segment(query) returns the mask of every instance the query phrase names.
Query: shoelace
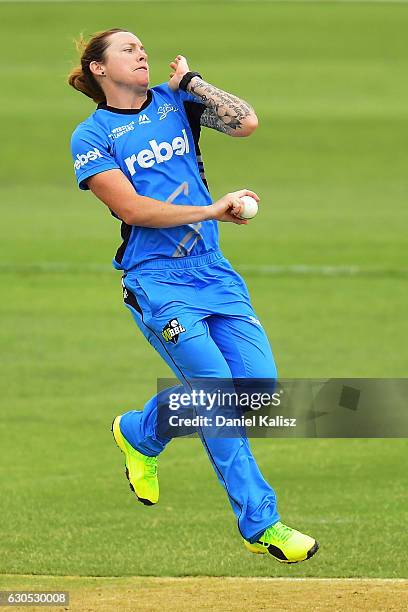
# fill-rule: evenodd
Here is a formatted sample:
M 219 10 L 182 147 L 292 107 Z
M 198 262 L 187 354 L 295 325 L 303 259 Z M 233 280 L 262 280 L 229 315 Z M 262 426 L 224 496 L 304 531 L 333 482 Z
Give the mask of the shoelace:
M 270 527 L 266 530 L 265 539 L 266 541 L 268 532 L 273 538 L 284 544 L 291 536 L 294 530 L 280 522 L 279 522 L 274 525 Z
M 153 477 L 156 476 L 157 472 L 157 458 L 153 456 L 151 457 L 146 457 L 145 461 L 147 476 Z

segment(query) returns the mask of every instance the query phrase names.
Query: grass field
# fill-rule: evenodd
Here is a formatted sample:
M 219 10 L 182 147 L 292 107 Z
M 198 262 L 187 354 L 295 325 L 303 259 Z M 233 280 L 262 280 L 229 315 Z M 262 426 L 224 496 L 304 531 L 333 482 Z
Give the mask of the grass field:
M 263 198 L 261 215 L 247 227 L 222 226 L 222 247 L 231 262 L 243 271 L 258 314 L 269 334 L 281 377 L 406 377 L 408 364 L 407 323 L 407 203 L 408 49 L 406 45 L 408 6 L 401 4 L 279 3 L 41 3 L 0 3 L 0 68 L 4 95 L 0 101 L 3 137 L 0 191 L 2 218 L 0 273 L 3 290 L 1 305 L 1 489 L 0 586 L 8 589 L 22 582 L 10 574 L 105 576 L 254 576 L 407 578 L 406 483 L 407 440 L 253 440 L 253 447 L 262 470 L 277 490 L 283 520 L 316 536 L 322 549 L 309 563 L 286 567 L 244 551 L 227 502 L 198 440 L 176 440 L 160 459 L 161 502 L 148 510 L 133 500 L 123 475 L 122 457 L 110 438 L 111 417 L 130 408 L 140 408 L 154 392 L 157 378 L 170 372 L 136 330 L 122 305 L 119 276 L 108 265 L 119 240 L 119 228 L 98 202 L 75 187 L 68 143 L 73 128 L 94 109 L 92 103 L 63 84 L 75 57 L 71 40 L 79 34 L 120 25 L 136 31 L 149 51 L 153 83 L 167 79 L 169 61 L 180 51 L 213 83 L 248 99 L 259 113 L 260 127 L 251 139 L 233 140 L 212 132 L 203 134 L 203 152 L 213 197 L 247 184 Z

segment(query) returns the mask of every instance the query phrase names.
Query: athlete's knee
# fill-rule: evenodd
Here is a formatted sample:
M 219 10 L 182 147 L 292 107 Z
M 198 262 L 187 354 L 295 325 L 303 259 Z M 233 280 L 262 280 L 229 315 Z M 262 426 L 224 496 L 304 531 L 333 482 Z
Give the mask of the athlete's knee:
M 246 376 L 248 380 L 253 381 L 252 383 L 255 387 L 257 385 L 262 386 L 267 389 L 271 389 L 273 390 L 276 386 L 278 375 L 276 366 L 274 360 L 267 360 L 269 361 L 254 363 L 247 371 Z
M 255 409 L 257 410 L 261 408 L 269 405 L 272 401 L 277 388 L 277 383 L 276 370 L 267 372 L 261 372 L 261 374 L 269 374 L 269 376 L 263 376 L 247 378 L 235 379 L 234 378 L 235 388 L 239 396 L 239 406 L 244 407 L 244 411 Z

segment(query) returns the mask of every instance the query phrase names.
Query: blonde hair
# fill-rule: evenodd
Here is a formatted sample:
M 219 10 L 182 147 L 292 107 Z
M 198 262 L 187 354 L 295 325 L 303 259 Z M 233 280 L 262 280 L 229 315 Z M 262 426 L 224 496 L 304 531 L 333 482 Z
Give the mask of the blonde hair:
M 80 61 L 80 65 L 72 69 L 68 76 L 68 82 L 70 86 L 86 95 L 97 103 L 102 103 L 106 102 L 106 97 L 102 89 L 90 69 L 90 63 L 94 61 L 102 63 L 105 59 L 105 52 L 109 45 L 109 37 L 113 34 L 119 32 L 127 32 L 128 30 L 115 28 L 95 33 L 87 42 L 82 35 L 79 40 L 75 41 L 77 49 L 81 54 Z

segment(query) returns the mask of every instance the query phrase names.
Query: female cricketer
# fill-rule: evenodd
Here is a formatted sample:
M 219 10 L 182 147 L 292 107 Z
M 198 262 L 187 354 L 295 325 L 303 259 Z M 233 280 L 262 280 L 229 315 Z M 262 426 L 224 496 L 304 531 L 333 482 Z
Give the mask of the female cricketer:
M 199 146 L 200 129 L 207 126 L 231 137 L 246 137 L 256 129 L 258 122 L 255 112 L 248 103 L 204 81 L 199 73 L 191 72 L 185 58 L 179 54 L 170 65 L 172 71 L 168 82 L 149 88 L 148 56 L 139 38 L 127 30 L 113 29 L 95 34 L 83 48 L 80 65 L 69 74 L 69 84 L 98 103 L 95 111 L 74 130 L 71 144 L 77 183 L 82 190 L 90 189 L 121 222 L 122 243 L 113 260 L 114 267 L 123 271 L 122 281 L 124 301 L 142 333 L 182 383 L 195 379 L 260 379 L 275 385 L 276 369 L 268 339 L 252 307 L 245 284 L 220 251 L 218 239 L 218 221 L 246 225 L 247 221 L 239 218 L 243 207 L 242 196 L 247 195 L 259 200 L 255 193 L 247 189 L 236 190 L 213 202 L 208 188 Z M 306 560 L 318 550 L 318 543 L 312 538 L 283 524 L 278 515 L 275 492 L 263 477 L 252 454 L 245 434 L 235 437 L 208 436 L 203 428 L 197 428 L 200 438 L 221 484 L 224 488 L 236 517 L 239 531 L 247 548 L 254 553 L 268 553 L 281 562 L 290 563 Z M 157 503 L 159 496 L 157 458 L 172 438 L 158 427 L 160 392 L 147 402 L 142 410 L 131 410 L 115 418 L 112 425 L 115 441 L 125 456 L 126 474 L 138 499 L 147 506 Z

